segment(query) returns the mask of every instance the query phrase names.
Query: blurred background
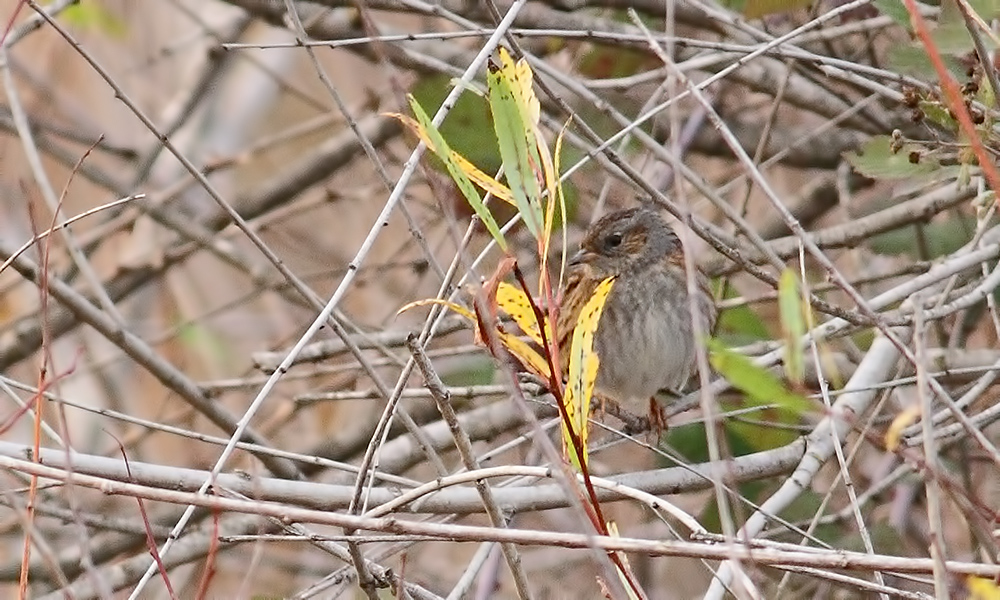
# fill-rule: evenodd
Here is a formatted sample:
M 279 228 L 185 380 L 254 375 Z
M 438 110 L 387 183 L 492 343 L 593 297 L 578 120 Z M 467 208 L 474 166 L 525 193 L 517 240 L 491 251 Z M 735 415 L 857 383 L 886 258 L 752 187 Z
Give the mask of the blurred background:
M 375 482 L 397 491 L 461 470 L 461 461 L 419 374 L 397 383 L 409 356 L 404 336 L 424 329 L 429 307 L 396 312 L 410 302 L 442 295 L 468 303 L 467 289 L 492 274 L 500 255 L 439 162 L 425 156 L 410 179 L 398 184 L 416 140 L 388 113 L 408 113 L 407 93 L 433 115 L 511 5 L 505 2 L 362 0 L 54 1 L 43 5 L 62 31 L 40 17 L 35 3 L 0 0 L 6 39 L 0 65 L 0 258 L 6 260 L 41 231 L 103 206 L 30 247 L 0 274 L 0 371 L 4 398 L 1 455 L 21 458 L 35 439 L 57 459 L 73 448 L 85 473 L 127 481 L 97 456 L 168 468 L 152 486 L 193 491 L 174 468 L 211 469 L 240 416 L 335 291 L 343 292 L 334 319 L 267 396 L 251 420 L 256 442 L 301 455 L 292 460 L 238 449 L 222 471 L 351 487 L 357 476 L 345 467 L 307 457 L 359 465 L 394 388 L 407 389 L 385 441 L 379 472 L 405 479 Z M 567 121 L 561 169 L 579 165 L 566 180 L 568 248 L 599 215 L 661 195 L 697 262 L 711 276 L 721 316 L 715 337 L 751 357 L 773 352 L 791 335 L 775 300 L 782 267 L 806 276 L 816 323 L 845 315 L 855 322 L 807 357 L 804 376 L 771 370 L 784 389 L 814 400 L 813 413 L 789 415 L 746 393 L 721 392 L 721 411 L 743 411 L 723 427 L 722 457 L 787 449 L 830 413 L 818 396 L 821 380 L 836 392 L 852 377 L 876 335 L 869 318 L 812 257 L 800 265 L 798 244 L 774 200 L 792 214 L 862 298 L 869 300 L 992 240 L 992 197 L 898 3 L 732 3 L 533 0 L 517 7 L 510 34 L 535 70 L 544 132 L 551 145 Z M 149 564 L 146 529 L 162 544 L 184 506 L 148 500 L 143 518 L 134 499 L 45 481 L 32 493 L 28 475 L 11 468 L 0 474 L 0 588 L 14 598 L 30 531 L 30 596 L 127 597 Z M 885 434 L 895 417 L 920 403 L 914 367 L 903 362 L 889 371 L 846 437 L 847 464 L 826 466 L 782 516 L 833 548 L 926 558 L 934 523 L 913 456 L 886 447 Z M 176 597 L 365 598 L 341 538 L 322 543 L 268 538 L 282 529 L 264 517 L 198 511 L 167 564 Z M 452 394 L 484 466 L 545 464 L 503 370 L 474 340 L 469 323 L 447 315 L 426 349 Z M 990 280 L 995 257 L 985 254 L 944 291 L 927 288 L 940 307 L 962 304 L 920 327 L 922 365 L 973 414 L 992 406 L 998 326 Z M 508 568 L 494 545 L 397 538 L 363 543 L 365 558 L 420 590 L 368 592 L 368 597 L 517 598 Z M 991 521 L 997 497 L 996 456 L 964 430 L 947 439 L 933 463 L 951 474 L 939 508 L 948 558 L 970 561 L 996 556 Z M 697 408 L 674 418 L 662 440 L 653 435 L 595 428 L 594 474 L 617 475 L 708 461 L 705 429 Z M 992 157 L 996 153 L 990 73 L 976 58 L 975 42 L 953 4 L 921 4 Z M 592 552 L 522 546 L 525 573 L 536 598 L 603 598 Z M 501 166 L 480 69 L 440 128 L 451 145 L 489 174 Z M 799 456 L 793 453 L 762 480 L 734 473 L 731 513 L 721 517 L 707 480 L 671 498 L 713 531 L 741 521 L 779 487 Z M 650 598 L 693 598 L 705 592 L 716 562 L 635 555 L 631 564 Z M 751 579 L 765 597 L 854 597 L 875 592 L 813 576 L 750 566 Z M 640 503 L 608 503 L 623 536 L 686 540 Z M 554 508 L 516 513 L 514 526 L 549 531 L 586 532 L 581 512 Z M 538 276 L 534 239 L 516 224 L 507 236 L 530 282 Z M 440 509 L 413 517 L 442 523 L 489 524 L 483 514 Z M 888 577 L 881 583 L 917 596 L 933 591 L 931 579 Z M 886 323 L 911 327 L 914 311 L 894 313 L 902 298 L 884 305 Z M 393 195 L 400 197 L 369 248 L 362 245 Z M 712 113 L 689 95 L 673 102 L 690 81 L 699 84 Z M 170 597 L 158 575 L 137 596 Z M 984 439 L 996 440 L 993 416 L 974 422 Z M 758 180 L 730 148 L 727 135 L 749 156 Z M 802 537 L 776 524 L 771 537 L 797 543 Z M 555 414 L 541 399 L 530 405 L 546 423 Z M 40 389 L 47 394 L 38 430 L 33 407 Z M 54 282 L 44 294 L 37 284 L 41 264 Z M 649 34 L 672 59 L 673 68 L 650 49 Z M 979 2 L 973 6 L 990 23 L 997 7 Z M 316 525 L 312 533 L 339 536 L 344 530 Z M 493 206 L 501 222 L 515 214 L 508 206 Z M 956 576 L 947 585 L 964 594 L 964 580 Z M 802 27 L 782 45 L 768 42 Z

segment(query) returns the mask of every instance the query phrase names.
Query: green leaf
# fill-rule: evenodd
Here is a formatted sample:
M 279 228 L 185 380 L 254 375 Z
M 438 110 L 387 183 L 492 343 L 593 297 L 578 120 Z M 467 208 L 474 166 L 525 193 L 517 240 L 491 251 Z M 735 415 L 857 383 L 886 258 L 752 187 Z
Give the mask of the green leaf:
M 751 342 L 770 339 L 770 333 L 761 318 L 752 310 L 747 305 L 724 309 L 720 314 L 717 328 L 732 344 L 737 345 L 747 344 Z
M 429 138 L 433 143 L 432 151 L 444 164 L 450 175 L 470 205 L 501 249 L 506 253 L 507 247 L 503 234 L 492 215 L 486 207 L 478 191 L 469 178 L 452 157 L 450 147 L 421 106 L 412 96 L 407 96 L 417 121 L 424 129 Z
M 696 422 L 690 424 L 669 428 L 661 441 L 679 454 L 690 463 L 703 463 L 710 460 L 704 422 Z M 740 433 L 729 428 L 728 422 L 724 422 L 724 430 L 728 447 L 733 456 L 743 456 L 755 452 L 754 448 Z M 660 460 L 661 466 L 674 466 L 671 460 Z
M 971 6 L 974 11 L 988 23 L 990 20 L 1000 16 L 1000 0 L 969 0 L 969 6 Z
M 902 0 L 874 0 L 873 3 L 879 12 L 889 17 L 898 24 L 908 30 L 910 29 L 910 16 Z
M 868 239 L 868 246 L 877 253 L 888 255 L 905 255 L 915 258 L 924 258 L 931 259 L 951 254 L 968 242 L 976 228 L 976 220 L 971 216 L 958 216 L 927 224 L 913 225 L 875 235 Z M 922 237 L 918 234 L 917 226 L 923 229 Z M 921 244 L 925 245 L 925 251 L 921 251 Z
M 779 310 L 784 338 L 784 365 L 786 376 L 789 380 L 797 384 L 801 384 L 804 378 L 805 367 L 804 362 L 804 356 L 800 346 L 800 341 L 805 334 L 806 325 L 803 313 L 804 309 L 797 276 L 793 270 L 785 269 L 781 275 L 778 288 Z
M 802 491 L 780 514 L 782 518 L 793 523 L 812 520 L 823 507 L 823 495 L 807 489 Z M 842 549 L 842 534 L 840 528 L 835 524 L 818 525 L 813 532 L 814 537 Z M 864 552 L 864 547 L 858 551 Z
M 901 535 L 901 531 L 888 522 L 874 522 L 870 528 L 869 539 L 875 552 L 884 555 L 898 555 L 906 551 L 908 543 Z M 867 545 L 864 538 L 858 532 L 852 532 L 840 537 L 835 546 L 846 551 L 867 552 Z M 980 600 L 987 600 L 988 597 L 979 596 Z M 861 509 L 866 510 L 867 506 Z M 969 598 L 976 598 L 975 595 Z
M 711 495 L 709 501 L 705 504 L 703 509 L 698 516 L 698 521 L 709 531 L 715 533 L 723 533 L 723 528 L 717 502 L 714 495 Z M 770 487 L 763 481 L 749 481 L 737 484 L 735 493 L 736 497 L 747 499 L 756 502 L 765 497 L 764 492 Z M 734 524 L 738 527 L 743 524 L 742 520 L 748 512 L 738 510 L 738 521 Z
M 961 55 L 973 50 L 975 46 L 967 27 L 964 17 L 954 0 L 943 0 L 937 25 L 931 33 L 931 38 L 942 54 Z M 987 36 L 983 36 L 984 42 L 992 46 Z
M 1000 0 L 969 0 L 969 4 L 975 12 L 987 22 L 1000 15 Z
M 917 163 L 910 162 L 910 153 L 921 149 L 917 146 L 912 144 L 904 144 L 900 150 L 894 153 L 891 148 L 892 138 L 888 136 L 874 136 L 864 144 L 858 153 L 848 152 L 844 154 L 847 161 L 861 174 L 874 179 L 890 179 L 907 178 L 926 174 L 940 168 L 940 164 L 932 158 L 924 157 Z
M 128 33 L 126 23 L 101 4 L 89 2 L 70 5 L 61 14 L 61 19 L 70 25 L 79 29 L 97 31 L 105 34 L 110 37 L 120 39 Z
M 742 13 L 744 9 L 746 4 L 746 0 L 721 0 L 721 4 L 726 8 L 732 11 Z
M 487 385 L 496 382 L 496 362 L 488 356 L 469 356 L 467 364 L 464 360 L 456 369 L 440 371 L 440 376 L 443 383 L 450 387 L 458 387 L 482 385 Z
M 798 417 L 813 411 L 815 407 L 810 400 L 789 390 L 775 377 L 765 369 L 756 365 L 747 357 L 731 350 L 715 339 L 708 339 L 708 347 L 711 352 L 710 359 L 712 367 L 735 387 L 746 394 L 750 406 L 773 405 Z
M 771 335 L 764 322 L 756 312 L 746 305 L 724 309 L 719 316 L 716 330 L 732 345 L 744 345 L 751 342 L 770 339 Z M 725 287 L 725 300 L 738 297 L 739 293 L 731 284 Z
M 888 64 L 892 70 L 907 75 L 922 79 L 933 81 L 937 81 L 937 73 L 929 59 L 923 46 L 919 44 L 899 44 L 890 48 L 887 59 Z M 963 80 L 965 71 L 965 67 L 953 56 L 947 54 L 942 56 L 946 69 L 958 80 Z
M 743 456 L 784 446 L 798 438 L 799 434 L 795 430 L 788 427 L 777 427 L 773 425 L 798 425 L 798 419 L 784 411 L 768 408 L 754 411 L 742 413 L 739 418 L 727 418 L 723 423 L 723 429 L 729 450 L 733 456 Z M 691 463 L 707 462 L 710 458 L 708 453 L 707 440 L 704 423 L 698 422 L 670 428 L 661 441 Z M 726 412 L 746 408 L 747 402 L 737 400 L 725 399 L 720 402 L 722 410 Z M 660 461 L 661 466 L 670 466 L 669 461 Z
M 799 437 L 798 431 L 789 426 L 800 424 L 798 417 L 790 415 L 789 412 L 773 408 L 763 408 L 759 410 L 740 414 L 740 416 L 727 419 L 727 430 L 739 435 L 746 443 L 749 448 L 749 453 L 770 450 L 784 446 L 792 442 Z M 723 407 L 728 410 L 732 409 L 745 408 L 746 402 L 740 403 L 724 402 Z
M 948 111 L 940 102 L 923 100 L 919 102 L 919 108 L 924 114 L 924 118 L 933 122 L 951 131 L 957 130 L 957 121 L 950 115 Z
M 975 97 L 985 106 L 993 106 L 995 101 L 995 95 L 992 89 L 989 79 L 984 77 L 980 83 L 979 89 Z M 992 121 L 988 115 L 987 123 L 992 123 Z

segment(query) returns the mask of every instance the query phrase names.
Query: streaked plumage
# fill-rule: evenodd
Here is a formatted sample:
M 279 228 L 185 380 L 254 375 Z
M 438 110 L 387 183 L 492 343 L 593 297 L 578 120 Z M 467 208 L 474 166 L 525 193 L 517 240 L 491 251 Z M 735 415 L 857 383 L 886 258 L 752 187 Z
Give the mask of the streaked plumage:
M 680 391 L 692 372 L 695 360 L 695 348 L 683 261 L 683 249 L 678 237 L 660 214 L 646 207 L 608 213 L 590 228 L 571 262 L 562 296 L 560 316 L 557 324 L 562 368 L 566 370 L 573 330 L 580 312 L 600 281 L 613 274 L 617 278 L 605 305 L 595 338 L 596 352 L 601 361 L 596 385 L 598 393 L 612 398 L 632 409 L 637 401 L 647 402 L 660 390 Z M 712 331 L 717 314 L 705 277 L 700 271 L 696 275 L 699 286 L 698 305 L 704 334 Z

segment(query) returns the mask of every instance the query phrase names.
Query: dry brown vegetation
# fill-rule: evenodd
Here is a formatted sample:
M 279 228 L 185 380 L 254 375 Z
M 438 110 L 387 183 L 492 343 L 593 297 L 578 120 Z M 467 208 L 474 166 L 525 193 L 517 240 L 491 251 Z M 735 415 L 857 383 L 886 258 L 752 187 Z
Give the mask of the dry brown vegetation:
M 624 598 L 693 598 L 962 597 L 996 577 L 998 472 L 996 388 L 1000 235 L 993 227 L 994 183 L 976 164 L 996 162 L 993 51 L 985 69 L 975 56 L 994 42 L 956 3 L 919 5 L 965 99 L 958 105 L 939 86 L 923 42 L 912 37 L 901 2 L 821 2 L 810 7 L 746 5 L 768 16 L 746 19 L 738 8 L 706 2 L 328 0 L 0 1 L 7 28 L 0 64 L 0 259 L 10 263 L 0 274 L 0 505 L 0 594 L 38 598 Z M 481 89 L 484 57 L 500 41 L 531 62 L 550 140 L 570 118 L 562 160 L 572 200 L 569 244 L 601 213 L 649 198 L 674 216 L 700 266 L 712 276 L 722 316 L 715 337 L 777 375 L 779 395 L 809 396 L 811 411 L 787 411 L 754 370 L 740 393 L 715 373 L 700 394 L 694 380 L 661 441 L 642 431 L 626 436 L 620 419 L 595 412 L 591 464 L 606 516 L 617 524 L 620 538 L 594 536 L 583 493 L 561 460 L 553 399 L 532 382 L 514 386 L 510 366 L 475 346 L 467 323 L 428 307 L 396 313 L 407 302 L 439 296 L 469 302 L 468 289 L 490 275 L 500 256 L 438 163 L 412 153 L 417 144 L 387 112 L 404 112 L 411 91 L 431 114 L 465 74 Z M 500 168 L 486 105 L 468 88 L 442 128 L 451 143 L 489 172 Z M 815 327 L 801 341 L 778 309 L 777 282 L 786 270 L 805 282 Z M 533 239 L 517 225 L 507 234 L 524 272 L 537 273 Z M 631 566 L 631 585 L 618 578 L 608 550 L 621 550 Z M 965 109 L 983 144 L 977 156 L 957 119 Z M 441 414 L 444 394 L 459 416 L 451 430 Z M 997 7 L 981 1 L 972 6 L 989 25 Z M 49 228 L 103 206 L 47 236 Z M 166 571 L 156 574 L 149 539 Z

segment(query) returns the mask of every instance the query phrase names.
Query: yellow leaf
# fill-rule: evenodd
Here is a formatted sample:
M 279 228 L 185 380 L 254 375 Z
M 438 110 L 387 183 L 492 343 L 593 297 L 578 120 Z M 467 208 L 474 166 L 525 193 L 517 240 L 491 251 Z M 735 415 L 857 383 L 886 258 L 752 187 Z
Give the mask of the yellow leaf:
M 628 574 L 616 565 L 616 570 L 620 580 L 624 588 L 628 594 L 629 600 L 639 600 L 639 598 L 629 581 Z M 615 522 L 607 522 L 608 535 L 613 538 L 620 538 L 620 534 Z M 627 554 L 623 552 L 616 552 L 621 562 L 622 567 L 631 572 L 631 566 L 629 562 Z
M 478 168 L 455 150 L 448 148 L 447 156 L 469 179 L 486 191 L 509 204 L 514 205 L 514 199 L 509 188 Z M 395 113 L 384 113 L 388 116 L 398 119 L 418 137 L 427 147 L 432 152 L 440 156 L 441 151 L 435 144 L 427 129 L 420 123 L 406 115 Z
M 501 63 L 501 69 L 510 83 L 515 99 L 520 106 L 528 122 L 537 125 L 540 119 L 540 104 L 533 90 L 532 84 L 533 80 L 533 73 L 526 61 L 522 59 L 515 62 L 506 49 L 501 46 L 498 52 Z
M 396 314 L 398 315 L 413 308 L 430 305 L 441 305 L 457 313 L 475 323 L 476 321 L 475 315 L 468 309 L 458 304 L 441 299 L 434 298 L 410 302 L 399 309 Z
M 594 348 L 594 339 L 605 303 L 615 281 L 615 277 L 608 277 L 597 285 L 593 294 L 584 306 L 578 319 L 573 333 L 569 358 L 567 387 L 564 399 L 570 423 L 563 423 L 564 440 L 571 463 L 578 468 L 587 461 L 588 420 L 593 392 L 598 372 L 599 360 Z M 572 444 L 573 436 L 568 428 L 572 427 L 572 433 L 580 440 L 582 456 L 578 456 Z
M 506 332 L 498 332 L 497 334 L 502 344 L 528 368 L 532 370 L 535 374 L 547 380 L 549 375 L 548 361 L 526 342 L 513 334 Z
M 507 332 L 496 331 L 498 338 L 504 347 L 536 374 L 547 379 L 549 375 L 549 366 L 546 359 L 527 343 L 517 336 Z M 474 313 L 461 305 L 441 299 L 433 298 L 411 302 L 398 309 L 397 315 L 413 308 L 430 305 L 441 305 L 455 312 L 469 320 L 478 331 L 478 321 Z M 480 344 L 483 336 L 477 331 L 476 340 Z
M 531 301 L 521 289 L 508 283 L 500 282 L 497 291 L 496 298 L 498 307 L 513 318 L 518 327 L 538 345 L 542 345 L 543 341 L 539 330 L 535 313 L 531 306 Z M 546 324 L 546 330 L 551 330 Z
M 966 578 L 966 583 L 969 593 L 968 600 L 1000 600 L 1000 589 L 994 580 L 970 575 Z
M 453 150 L 454 159 L 461 169 L 463 169 L 471 180 L 493 196 L 515 207 L 513 196 L 509 188 L 481 170 L 472 163 Z
M 913 405 L 901 412 L 892 422 L 888 428 L 885 437 L 885 442 L 886 446 L 889 451 L 895 451 L 899 446 L 903 430 L 915 422 L 920 415 L 921 411 L 919 405 Z

